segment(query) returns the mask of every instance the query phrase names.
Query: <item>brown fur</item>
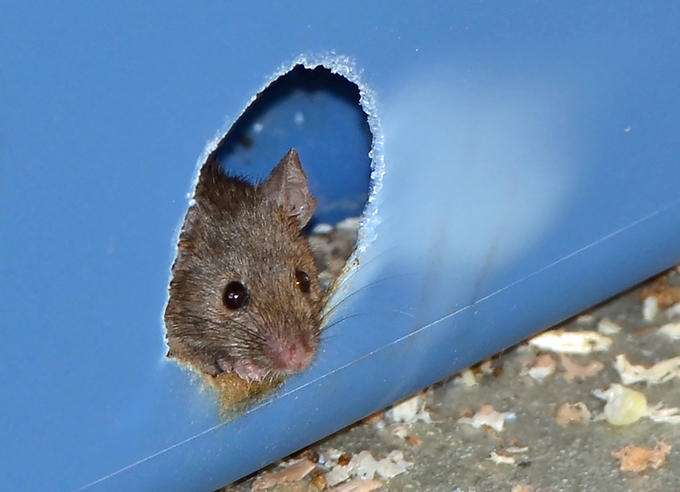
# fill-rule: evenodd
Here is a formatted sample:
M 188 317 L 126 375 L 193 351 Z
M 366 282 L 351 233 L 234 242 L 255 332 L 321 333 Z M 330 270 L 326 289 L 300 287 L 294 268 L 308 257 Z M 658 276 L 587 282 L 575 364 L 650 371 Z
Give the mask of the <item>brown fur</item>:
M 281 376 L 272 367 L 267 347 L 272 340 L 299 340 L 306 349 L 315 353 L 318 346 L 322 294 L 319 287 L 318 274 L 307 239 L 301 232 L 303 225 L 299 217 L 292 214 L 290 204 L 282 205 L 271 199 L 266 183 L 254 186 L 239 178 L 226 175 L 215 160 L 210 159 L 202 169 L 195 195 L 195 204 L 188 210 L 180 237 L 177 257 L 173 267 L 169 301 L 165 314 L 169 355 L 188 363 L 198 370 L 214 375 L 239 362 L 246 362 L 266 371 L 272 376 Z M 243 309 L 231 310 L 224 306 L 222 299 L 225 286 L 232 281 L 240 281 L 248 288 L 250 296 L 249 303 Z M 295 270 L 307 272 L 311 282 L 310 293 L 304 293 L 296 286 Z M 306 178 L 297 160 L 308 202 L 313 212 L 314 202 L 306 187 Z M 289 153 L 271 175 L 284 164 L 285 159 L 294 154 Z

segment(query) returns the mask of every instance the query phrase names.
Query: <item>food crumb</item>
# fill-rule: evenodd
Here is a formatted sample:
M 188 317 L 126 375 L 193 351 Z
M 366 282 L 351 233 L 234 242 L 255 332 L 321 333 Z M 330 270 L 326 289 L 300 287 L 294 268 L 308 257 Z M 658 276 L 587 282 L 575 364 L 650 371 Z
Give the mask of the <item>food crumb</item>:
M 625 387 L 619 384 L 613 384 L 606 390 L 596 390 L 592 393 L 597 397 L 606 401 L 603 414 L 605 419 L 612 425 L 621 426 L 629 425 L 636 422 L 648 414 L 647 400 L 644 394 L 635 390 Z
M 595 331 L 568 331 L 561 329 L 555 329 L 543 333 L 531 339 L 529 343 L 538 349 L 560 353 L 583 354 L 588 354 L 592 352 L 596 352 L 607 351 L 612 343 L 611 339 Z
M 620 461 L 620 470 L 626 472 L 634 472 L 639 473 L 644 471 L 649 467 L 656 469 L 660 468 L 665 462 L 668 454 L 673 447 L 663 441 L 658 443 L 654 448 L 646 448 L 629 445 L 611 454 Z
M 564 427 L 573 424 L 587 424 L 591 419 L 591 414 L 584 402 L 577 402 L 575 403 L 565 403 L 561 405 L 557 411 L 556 420 L 559 425 Z

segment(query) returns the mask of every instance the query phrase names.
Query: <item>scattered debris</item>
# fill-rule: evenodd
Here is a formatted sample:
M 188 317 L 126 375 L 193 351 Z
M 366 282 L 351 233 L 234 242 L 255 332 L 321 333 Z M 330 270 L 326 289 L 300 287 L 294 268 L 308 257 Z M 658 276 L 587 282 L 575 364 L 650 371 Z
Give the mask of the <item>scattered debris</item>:
M 651 385 L 664 383 L 675 378 L 680 378 L 680 356 L 668 359 L 658 362 L 650 367 L 646 367 L 641 365 L 633 365 L 629 362 L 624 354 L 620 354 L 616 358 L 614 366 L 620 376 L 622 383 L 627 385 L 639 382 L 644 382 Z
M 620 461 L 620 470 L 626 472 L 634 472 L 639 473 L 644 471 L 649 467 L 656 469 L 660 468 L 666 461 L 667 456 L 673 447 L 663 441 L 658 443 L 654 448 L 646 448 L 629 445 L 611 454 Z
M 547 377 L 553 374 L 556 369 L 556 364 L 553 358 L 548 354 L 544 354 L 537 357 L 534 361 L 533 365 L 528 369 L 527 374 L 534 379 L 541 382 Z
M 315 470 L 311 476 L 311 485 L 315 487 L 318 491 L 326 490 L 328 486 L 325 475 L 321 470 Z
M 680 317 L 680 303 L 676 303 L 664 311 L 664 315 L 667 319 L 671 320 L 675 318 Z
M 478 429 L 484 426 L 493 428 L 497 433 L 502 431 L 506 420 L 512 420 L 516 418 L 516 414 L 513 412 L 497 412 L 492 405 L 487 404 L 482 406 L 478 412 L 471 417 L 462 417 L 458 419 L 459 423 L 470 425 Z
M 604 364 L 598 361 L 591 361 L 585 366 L 578 364 L 566 355 L 564 354 L 560 354 L 560 362 L 565 371 L 563 375 L 566 380 L 570 382 L 583 380 L 595 376 L 604 368 Z
M 595 331 L 583 331 L 573 332 L 560 329 L 555 329 L 543 333 L 531 339 L 529 343 L 533 346 L 542 350 L 551 351 L 559 353 L 584 354 L 608 350 L 612 342 L 611 338 L 605 336 Z
M 420 447 L 423 443 L 423 439 L 418 436 L 414 434 L 408 434 L 405 439 L 407 443 L 414 447 Z
M 462 383 L 466 387 L 472 387 L 480 385 L 477 380 L 473 370 L 469 368 L 467 368 L 459 374 L 457 378 L 455 379 L 455 383 Z
M 592 314 L 588 313 L 584 314 L 580 314 L 576 319 L 576 323 L 580 325 L 592 325 L 594 322 L 595 318 Z
M 511 492 L 533 492 L 533 488 L 528 486 L 524 485 L 517 484 L 512 487 Z
M 404 425 L 398 425 L 392 428 L 392 433 L 396 436 L 402 439 L 404 439 L 408 436 L 409 432 L 408 428 Z
M 429 413 L 425 408 L 425 400 L 422 393 L 401 402 L 394 406 L 385 413 L 387 418 L 394 422 L 401 422 L 410 424 L 419 421 L 426 423 L 433 423 Z
M 583 402 L 578 402 L 574 403 L 565 403 L 559 407 L 556 416 L 556 420 L 559 425 L 564 427 L 573 424 L 586 424 L 590 422 L 591 418 L 591 413 L 587 407 Z
M 395 450 L 389 453 L 387 457 L 377 461 L 375 459 L 369 451 L 363 451 L 353 457 L 349 466 L 354 468 L 356 474 L 359 478 L 368 479 L 373 479 L 376 473 L 384 479 L 390 479 L 404 472 L 412 464 L 404 460 L 402 451 Z
M 364 450 L 357 454 L 352 455 L 349 461 L 337 459 L 338 461 L 325 476 L 327 484 L 332 487 L 353 477 L 365 480 L 373 480 L 377 474 L 382 478 L 388 480 L 406 471 L 413 464 L 404 460 L 402 451 L 396 450 L 392 451 L 384 458 L 377 461 L 369 451 Z
M 529 451 L 529 447 L 527 446 L 510 446 L 505 448 L 505 451 L 512 454 L 525 453 Z
M 362 421 L 363 424 L 368 424 L 373 425 L 379 428 L 384 428 L 384 423 L 385 411 L 378 411 L 364 418 Z
M 676 407 L 666 408 L 663 407 L 663 401 L 649 408 L 647 416 L 649 418 L 653 421 L 659 423 L 666 423 L 676 425 L 680 425 L 680 409 Z
M 658 329 L 658 333 L 666 336 L 674 341 L 680 340 L 680 322 L 672 322 L 662 326 Z
M 343 452 L 337 459 L 337 463 L 342 466 L 346 466 L 350 463 L 352 458 L 352 454 L 347 452 Z
M 603 318 L 598 324 L 598 331 L 604 335 L 616 335 L 622 331 L 622 327 L 618 324 L 608 318 Z
M 346 465 L 338 465 L 333 466 L 329 472 L 325 474 L 325 479 L 328 486 L 332 487 L 343 482 L 344 482 L 350 478 L 350 473 L 352 470 Z
M 516 459 L 512 456 L 507 455 L 498 453 L 494 450 L 489 454 L 489 459 L 493 462 L 497 464 L 505 464 L 516 465 Z
M 254 491 L 265 490 L 284 483 L 298 482 L 307 476 L 315 468 L 316 464 L 306 459 L 302 459 L 289 463 L 284 463 L 285 468 L 279 470 L 263 473 L 253 482 L 251 490 Z
M 354 480 L 330 489 L 330 492 L 370 492 L 378 489 L 382 487 L 383 483 L 377 480 L 354 479 Z
M 680 287 L 672 286 L 668 283 L 669 277 L 665 275 L 658 278 L 641 289 L 640 294 L 641 300 L 651 296 L 656 297 L 659 307 L 663 308 L 667 308 L 675 304 L 680 302 Z
M 654 296 L 650 296 L 645 298 L 644 297 L 642 311 L 643 320 L 647 322 L 651 322 L 655 319 L 658 314 L 659 310 L 658 299 Z
M 518 462 L 516 457 L 510 455 L 515 454 L 522 454 L 528 452 L 529 448 L 526 446 L 518 447 L 520 446 L 511 446 L 500 450 L 495 450 L 491 451 L 488 459 L 497 464 L 504 464 L 515 465 L 519 464 L 526 463 L 526 461 L 522 461 Z

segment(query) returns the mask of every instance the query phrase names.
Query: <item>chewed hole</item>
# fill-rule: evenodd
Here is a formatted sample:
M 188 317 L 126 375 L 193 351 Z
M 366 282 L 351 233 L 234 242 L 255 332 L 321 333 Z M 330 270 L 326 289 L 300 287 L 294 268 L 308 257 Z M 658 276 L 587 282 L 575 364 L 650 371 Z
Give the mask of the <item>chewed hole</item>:
M 214 153 L 224 168 L 233 174 L 246 176 L 255 181 L 264 180 L 272 167 L 290 147 L 298 149 L 304 169 L 309 178 L 311 190 L 319 202 L 315 214 L 306 230 L 319 269 L 322 287 L 328 289 L 341 272 L 356 244 L 359 220 L 367 201 L 370 184 L 371 161 L 369 155 L 372 138 L 366 115 L 361 106 L 359 89 L 356 84 L 322 66 L 311 69 L 299 65 L 270 84 L 255 100 L 228 132 Z
M 360 220 L 368 199 L 371 181 L 371 161 L 369 154 L 373 141 L 366 114 L 361 105 L 358 85 L 322 66 L 311 69 L 298 65 L 264 89 L 218 143 L 202 167 L 192 205 L 182 227 L 165 316 L 169 355 L 205 376 L 216 389 L 227 408 L 271 389 L 287 376 L 307 369 L 318 349 L 318 337 L 301 336 L 297 327 L 290 327 L 291 338 L 281 337 L 289 328 L 283 323 L 272 328 L 273 338 L 269 338 L 267 323 L 276 324 L 278 319 L 293 320 L 320 307 L 319 313 L 357 244 Z M 248 207 L 263 207 L 257 203 L 273 203 L 287 217 L 269 227 L 239 223 L 237 234 L 231 221 L 239 215 L 257 221 L 271 212 L 261 209 L 252 214 L 244 212 Z M 306 247 L 296 243 L 296 256 L 286 253 L 285 236 L 309 244 L 314 258 L 301 253 Z M 230 348 L 242 342 L 246 332 L 258 335 L 232 352 Z M 237 187 L 252 191 L 234 193 L 232 177 L 242 178 Z M 282 226 L 300 228 L 290 236 L 281 235 Z M 319 330 L 322 314 L 309 327 Z M 265 193 L 266 200 L 242 198 Z M 259 342 L 263 353 L 250 354 Z M 267 274 L 253 272 L 261 263 Z M 233 330 L 243 330 L 239 337 L 232 337 Z M 276 299 L 276 293 L 284 292 L 286 299 Z M 297 156 L 306 179 L 298 171 Z M 238 286 L 226 293 L 225 286 Z M 210 188 L 218 183 L 219 193 Z M 268 310 L 292 310 L 288 312 L 261 311 Z

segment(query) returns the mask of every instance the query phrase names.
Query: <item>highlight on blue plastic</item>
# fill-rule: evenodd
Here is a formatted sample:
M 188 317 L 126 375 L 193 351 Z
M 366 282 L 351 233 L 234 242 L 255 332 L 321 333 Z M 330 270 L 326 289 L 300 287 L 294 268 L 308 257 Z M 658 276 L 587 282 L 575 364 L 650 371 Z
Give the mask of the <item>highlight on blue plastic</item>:
M 525 4 L 349 2 L 336 9 L 322 3 L 220 2 L 188 7 L 184 2 L 120 2 L 113 7 L 98 3 L 53 6 L 5 5 L 0 20 L 0 254 L 3 280 L 0 301 L 3 408 L 0 418 L 0 467 L 4 487 L 15 490 L 211 490 L 251 472 L 366 415 L 569 316 L 680 260 L 680 31 L 680 7 L 631 2 L 591 2 L 586 6 Z M 299 63 L 311 69 L 320 64 L 357 85 L 372 137 L 370 190 L 355 263 L 334 301 L 356 292 L 337 309 L 336 317 L 359 314 L 333 327 L 314 366 L 235 421 L 222 422 L 213 398 L 190 373 L 166 358 L 162 316 L 178 230 L 188 205 L 199 165 L 259 92 Z M 337 189 L 364 190 L 367 165 L 325 160 L 302 157 L 320 196 L 332 197 Z M 362 148 L 340 130 L 327 149 Z M 324 108 L 338 115 L 344 110 L 324 101 L 305 110 L 305 122 Z M 361 186 L 341 188 L 354 171 Z M 288 131 L 299 130 L 294 113 Z

